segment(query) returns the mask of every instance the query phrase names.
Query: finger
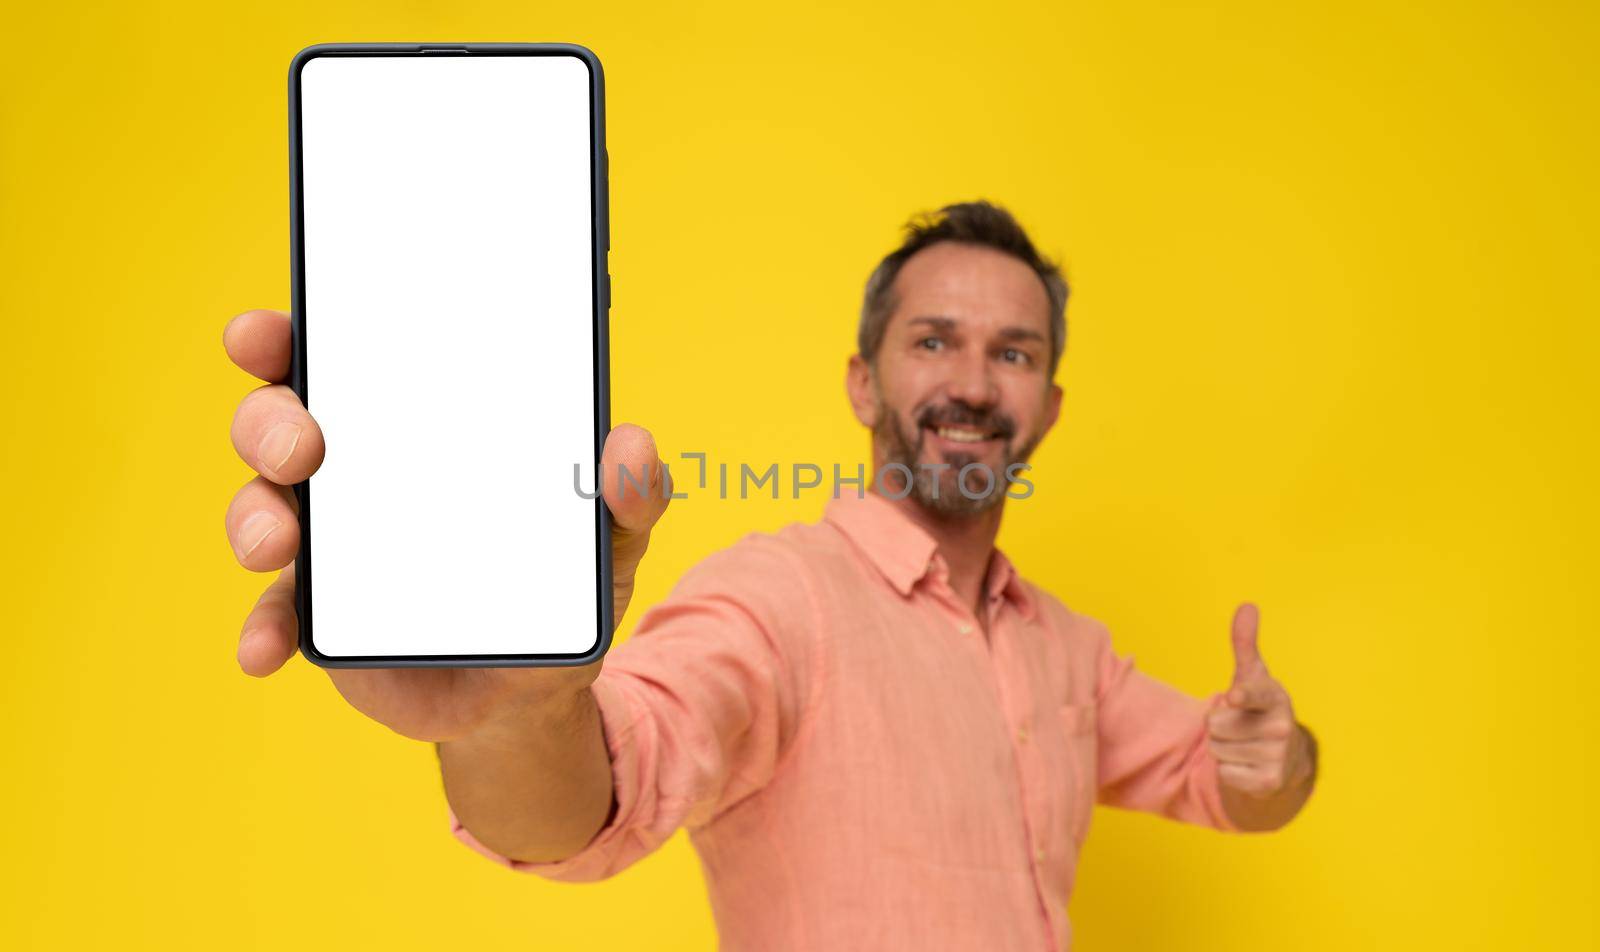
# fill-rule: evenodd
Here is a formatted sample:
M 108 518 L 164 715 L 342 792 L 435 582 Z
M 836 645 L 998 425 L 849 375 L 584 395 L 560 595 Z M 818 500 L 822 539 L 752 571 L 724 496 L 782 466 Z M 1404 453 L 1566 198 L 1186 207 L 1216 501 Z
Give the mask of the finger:
M 231 319 L 224 329 L 223 342 L 230 359 L 242 369 L 268 382 L 281 382 L 288 374 L 292 349 L 290 316 L 282 312 L 265 309 L 257 309 L 242 313 Z
M 288 489 L 257 476 L 238 491 L 229 505 L 224 521 L 229 541 L 240 564 L 253 571 L 271 571 L 283 568 L 295 559 L 299 544 L 299 526 L 292 494 Z
M 1257 607 L 1251 603 L 1243 603 L 1237 608 L 1232 621 L 1232 642 L 1235 661 L 1234 685 L 1239 684 L 1243 679 L 1266 670 L 1258 650 L 1257 637 L 1259 614 Z
M 238 662 L 243 672 L 256 677 L 264 677 L 278 670 L 296 651 L 298 636 L 297 617 L 294 606 L 294 569 L 291 563 L 265 591 L 243 625 L 237 649 Z
M 1218 763 L 1232 763 L 1248 765 L 1256 764 L 1269 765 L 1285 761 L 1288 746 L 1286 740 L 1256 740 L 1224 741 L 1213 739 L 1208 741 L 1208 746 Z
M 1294 730 L 1294 718 L 1288 710 L 1282 709 L 1266 713 L 1220 706 L 1207 714 L 1207 732 L 1210 739 L 1226 741 L 1286 740 Z
M 1226 695 L 1227 702 L 1234 707 L 1246 710 L 1267 711 L 1281 704 L 1285 694 L 1276 681 L 1269 677 L 1258 675 L 1248 677 L 1241 682 L 1237 680 Z
M 668 502 L 667 471 L 661 461 L 653 438 L 647 430 L 632 424 L 620 424 L 609 433 L 603 447 L 600 478 L 603 497 L 612 515 L 614 557 L 620 562 L 629 558 L 638 559 L 651 529 L 664 513 Z
M 1276 770 L 1268 766 L 1224 763 L 1217 766 L 1218 781 L 1239 791 L 1256 796 L 1270 796 L 1281 788 L 1281 778 Z
M 326 447 L 320 428 L 292 391 L 280 384 L 258 388 L 245 396 L 236 411 L 231 430 L 233 443 L 241 458 L 262 475 L 281 485 L 291 485 L 307 479 L 321 465 Z

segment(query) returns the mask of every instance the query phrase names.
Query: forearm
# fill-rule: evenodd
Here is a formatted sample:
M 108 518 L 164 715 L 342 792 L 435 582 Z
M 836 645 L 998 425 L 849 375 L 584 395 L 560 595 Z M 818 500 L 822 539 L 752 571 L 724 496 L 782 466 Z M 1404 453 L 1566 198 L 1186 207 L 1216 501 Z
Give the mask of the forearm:
M 586 688 L 519 711 L 490 723 L 466 737 L 436 745 L 447 799 L 458 820 L 484 845 L 512 859 L 538 863 L 563 859 L 585 847 L 609 817 L 612 801 L 612 774 L 598 709 L 593 692 Z
M 1222 804 L 1232 822 L 1242 830 L 1255 832 L 1279 829 L 1296 816 L 1310 796 L 1316 781 L 1318 752 L 1316 739 L 1304 725 L 1295 722 L 1296 754 L 1290 760 L 1287 783 L 1276 793 L 1269 796 L 1258 796 L 1235 789 L 1225 784 L 1220 786 Z

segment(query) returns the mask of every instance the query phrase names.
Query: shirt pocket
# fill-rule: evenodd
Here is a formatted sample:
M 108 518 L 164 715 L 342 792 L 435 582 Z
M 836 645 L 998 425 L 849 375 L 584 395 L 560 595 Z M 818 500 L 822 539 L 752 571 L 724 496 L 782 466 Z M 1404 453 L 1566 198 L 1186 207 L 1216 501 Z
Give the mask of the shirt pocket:
M 1069 823 L 1072 834 L 1080 846 L 1086 838 L 1097 793 L 1097 753 L 1096 706 L 1092 703 L 1065 703 L 1060 706 L 1060 715 L 1065 735 L 1067 760 L 1071 786 L 1069 793 Z

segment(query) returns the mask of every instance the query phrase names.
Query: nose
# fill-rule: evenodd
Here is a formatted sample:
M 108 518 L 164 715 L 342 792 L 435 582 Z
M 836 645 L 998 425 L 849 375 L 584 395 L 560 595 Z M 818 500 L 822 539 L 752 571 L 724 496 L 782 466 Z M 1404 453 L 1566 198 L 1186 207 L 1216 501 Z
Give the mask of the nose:
M 979 409 L 987 408 L 998 402 L 999 393 L 990 362 L 983 353 L 975 353 L 964 357 L 953 370 L 953 375 L 947 383 L 946 394 L 950 399 L 960 401 Z

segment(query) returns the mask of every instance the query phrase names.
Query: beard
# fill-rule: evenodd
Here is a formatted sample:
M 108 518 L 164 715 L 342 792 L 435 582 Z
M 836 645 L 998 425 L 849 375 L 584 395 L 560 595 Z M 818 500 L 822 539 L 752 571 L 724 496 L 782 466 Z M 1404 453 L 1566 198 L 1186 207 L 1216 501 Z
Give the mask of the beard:
M 1002 504 L 1009 484 L 1006 475 L 1012 465 L 1028 461 L 1040 438 L 1035 436 L 1015 447 L 1011 441 L 1016 427 L 1007 414 L 979 410 L 959 401 L 923 405 L 912 413 L 917 422 L 912 433 L 907 433 L 898 415 L 889 408 L 880 391 L 877 396 L 883 412 L 872 432 L 885 448 L 885 466 L 876 479 L 888 482 L 888 466 L 898 463 L 912 474 L 910 490 L 906 491 L 903 472 L 894 470 L 893 485 L 883 487 L 890 494 L 914 498 L 929 514 L 945 518 L 978 516 Z M 945 424 L 961 424 L 985 428 L 998 434 L 1002 442 L 1000 465 L 987 482 L 988 492 L 982 491 L 986 481 L 981 470 L 974 470 L 966 481 L 967 492 L 962 492 L 961 469 L 971 464 L 988 465 L 972 453 L 946 452 L 941 462 L 949 464 L 949 469 L 934 469 L 919 463 L 929 428 Z

